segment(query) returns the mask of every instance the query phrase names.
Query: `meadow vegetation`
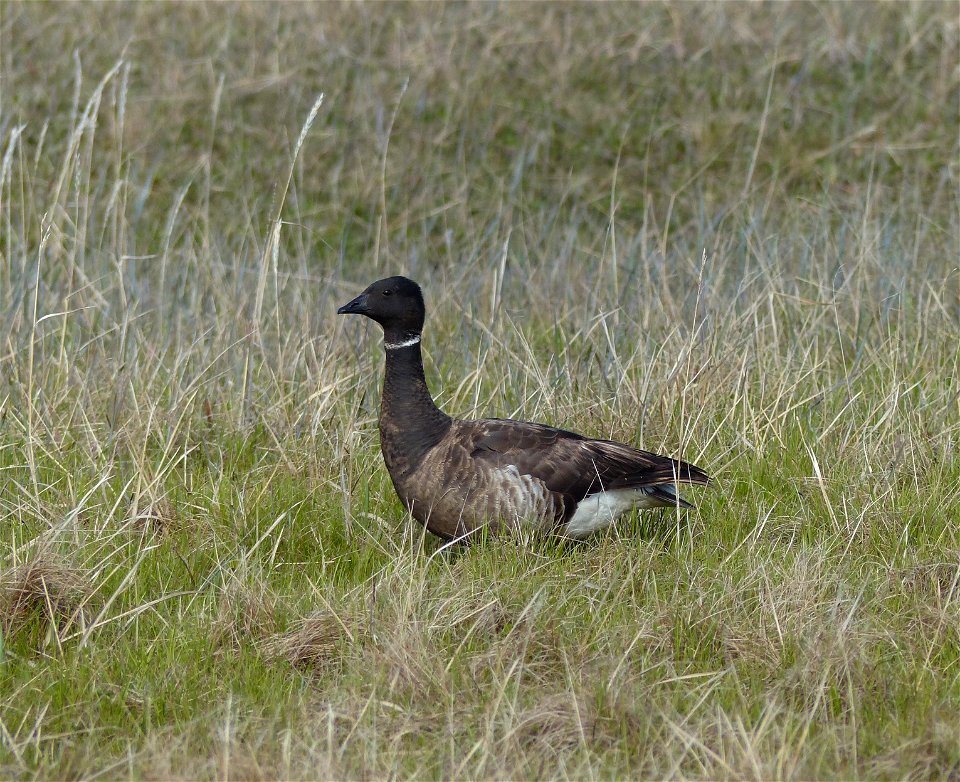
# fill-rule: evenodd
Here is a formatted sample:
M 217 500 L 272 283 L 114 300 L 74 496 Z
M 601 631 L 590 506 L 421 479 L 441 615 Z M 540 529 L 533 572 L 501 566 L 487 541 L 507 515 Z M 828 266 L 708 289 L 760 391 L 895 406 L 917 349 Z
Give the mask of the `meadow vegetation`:
M 957 778 L 960 773 L 960 270 L 960 69 L 956 4 L 26 4 L 0 3 L 0 778 Z M 370 281 L 397 272 L 420 281 L 428 303 L 424 361 L 437 401 L 451 414 L 534 419 L 680 456 L 716 476 L 712 488 L 690 492 L 696 511 L 639 514 L 585 543 L 495 541 L 447 552 L 406 517 L 384 470 L 375 433 L 382 359 L 377 328 L 333 313 Z

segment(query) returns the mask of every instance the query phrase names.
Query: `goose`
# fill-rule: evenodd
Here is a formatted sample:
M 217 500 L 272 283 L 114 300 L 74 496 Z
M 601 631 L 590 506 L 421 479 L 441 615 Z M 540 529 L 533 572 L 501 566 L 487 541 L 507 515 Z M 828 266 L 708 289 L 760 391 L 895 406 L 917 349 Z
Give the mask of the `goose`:
M 694 507 L 677 494 L 677 484 L 707 485 L 710 479 L 704 471 L 690 464 L 609 440 L 594 439 L 544 424 L 504 419 L 462 420 L 447 415 L 436 406 L 426 383 L 421 355 L 421 337 L 426 313 L 420 285 L 405 277 L 395 276 L 373 282 L 360 295 L 338 309 L 336 313 L 363 315 L 382 326 L 386 358 L 379 422 L 380 443 L 384 462 L 398 496 L 416 520 L 445 541 L 463 539 L 485 526 L 496 532 L 506 528 L 539 530 L 579 539 L 612 524 L 616 518 L 635 508 Z

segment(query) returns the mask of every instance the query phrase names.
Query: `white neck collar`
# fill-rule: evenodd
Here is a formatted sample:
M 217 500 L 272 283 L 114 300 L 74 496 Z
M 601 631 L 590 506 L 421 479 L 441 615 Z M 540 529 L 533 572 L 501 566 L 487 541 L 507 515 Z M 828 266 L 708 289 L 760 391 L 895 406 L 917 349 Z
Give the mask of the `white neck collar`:
M 416 335 L 404 341 L 391 343 L 384 342 L 384 346 L 385 350 L 393 350 L 408 347 L 417 344 L 421 341 L 421 335 Z

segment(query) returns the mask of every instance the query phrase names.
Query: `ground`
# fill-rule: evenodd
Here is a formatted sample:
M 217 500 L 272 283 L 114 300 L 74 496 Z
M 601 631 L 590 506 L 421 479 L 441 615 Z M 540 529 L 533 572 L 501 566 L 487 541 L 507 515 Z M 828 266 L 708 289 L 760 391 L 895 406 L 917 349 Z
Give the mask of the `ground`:
M 955 4 L 18 4 L 0 4 L 0 776 L 14 778 L 957 778 L 960 773 L 960 396 L 959 24 Z M 444 551 L 405 515 L 384 471 L 375 433 L 382 355 L 375 326 L 333 313 L 372 280 L 400 272 L 421 282 L 429 310 L 423 345 L 429 383 L 448 413 L 532 419 L 682 457 L 716 476 L 712 487 L 688 492 L 696 511 L 639 513 L 586 542 L 489 540 L 463 550 Z

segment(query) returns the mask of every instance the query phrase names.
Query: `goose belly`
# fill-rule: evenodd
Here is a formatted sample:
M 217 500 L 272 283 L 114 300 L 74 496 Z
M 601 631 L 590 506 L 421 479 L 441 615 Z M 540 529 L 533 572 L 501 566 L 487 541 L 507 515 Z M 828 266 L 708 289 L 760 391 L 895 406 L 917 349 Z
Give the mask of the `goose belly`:
M 618 517 L 634 509 L 649 509 L 666 507 L 666 503 L 652 496 L 644 489 L 622 489 L 598 492 L 583 499 L 563 529 L 564 534 L 571 537 L 583 537 L 608 526 Z

